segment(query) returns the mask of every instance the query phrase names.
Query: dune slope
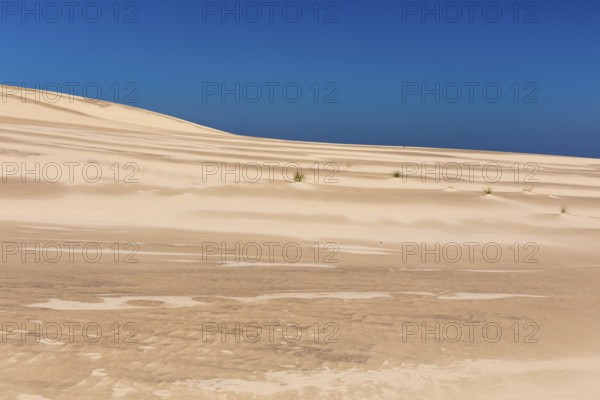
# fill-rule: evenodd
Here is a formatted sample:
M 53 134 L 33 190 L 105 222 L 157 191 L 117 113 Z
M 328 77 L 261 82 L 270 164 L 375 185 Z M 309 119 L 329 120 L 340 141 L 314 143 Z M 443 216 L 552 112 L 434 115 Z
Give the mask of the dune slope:
M 0 387 L 3 398 L 85 398 L 328 399 L 452 399 L 595 398 L 600 391 L 599 299 L 600 287 L 600 159 L 472 151 L 294 142 L 238 136 L 132 107 L 65 96 L 54 102 L 17 96 L 10 88 L 2 87 L 0 110 L 0 218 L 2 249 L 0 312 L 2 323 L 0 366 L 4 372 Z

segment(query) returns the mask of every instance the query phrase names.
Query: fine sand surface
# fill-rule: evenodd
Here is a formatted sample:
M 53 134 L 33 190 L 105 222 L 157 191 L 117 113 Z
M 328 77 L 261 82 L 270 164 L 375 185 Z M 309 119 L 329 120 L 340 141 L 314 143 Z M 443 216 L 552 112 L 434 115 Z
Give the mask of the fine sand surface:
M 238 136 L 131 107 L 64 96 L 57 102 L 20 98 L 3 87 L 0 108 L 0 232 L 2 247 L 0 270 L 0 399 L 530 399 L 600 399 L 600 160 L 554 156 L 437 149 L 303 143 Z M 424 179 L 410 168 L 427 164 L 430 175 Z M 484 180 L 483 169 L 498 166 L 503 175 L 495 181 L 493 169 Z M 305 182 L 293 182 L 295 166 L 301 165 Z M 456 165 L 463 166 L 465 174 L 454 180 Z M 435 170 L 448 172 L 436 183 Z M 453 262 L 457 246 L 465 254 Z M 475 165 L 471 177 L 467 165 Z

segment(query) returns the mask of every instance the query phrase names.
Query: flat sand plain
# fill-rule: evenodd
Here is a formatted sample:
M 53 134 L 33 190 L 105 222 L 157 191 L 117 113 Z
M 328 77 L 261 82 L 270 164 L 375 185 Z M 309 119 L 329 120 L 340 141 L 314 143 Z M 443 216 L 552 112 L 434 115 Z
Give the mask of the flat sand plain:
M 599 399 L 600 390 L 600 159 L 455 150 L 306 143 L 238 136 L 131 107 L 64 96 L 57 102 L 21 97 L 3 86 L 0 108 L 0 158 L 3 164 L 0 191 L 0 238 L 2 245 L 0 272 L 0 398 L 5 399 L 528 399 Z M 303 182 L 293 182 L 298 164 L 302 168 Z

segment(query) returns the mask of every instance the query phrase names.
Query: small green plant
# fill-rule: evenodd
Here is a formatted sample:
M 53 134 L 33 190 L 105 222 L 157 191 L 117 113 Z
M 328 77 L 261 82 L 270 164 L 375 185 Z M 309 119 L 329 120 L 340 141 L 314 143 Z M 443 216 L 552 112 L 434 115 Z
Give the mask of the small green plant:
M 297 171 L 294 177 L 294 182 L 304 182 L 305 178 L 304 174 L 299 171 Z
M 568 211 L 566 206 L 564 204 L 561 208 L 561 213 L 562 215 L 567 214 L 567 210 Z
M 394 178 L 400 178 L 402 177 L 402 173 L 398 170 L 393 171 L 393 174 L 392 174 Z
M 484 193 L 487 195 L 491 195 L 492 194 L 492 190 L 491 187 L 488 186 L 488 187 L 484 189 Z

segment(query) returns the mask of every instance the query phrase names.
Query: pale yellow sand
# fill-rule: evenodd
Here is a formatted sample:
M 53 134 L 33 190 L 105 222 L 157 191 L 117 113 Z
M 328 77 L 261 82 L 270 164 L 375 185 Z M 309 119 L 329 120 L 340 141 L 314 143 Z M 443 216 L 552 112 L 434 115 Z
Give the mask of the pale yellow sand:
M 57 104 L 42 104 L 8 95 L 0 105 L 0 236 L 4 247 L 0 267 L 0 312 L 4 342 L 0 341 L 0 399 L 11 399 L 405 399 L 597 399 L 600 392 L 600 317 L 600 159 L 454 150 L 293 142 L 237 136 L 132 107 L 65 97 Z M 78 168 L 70 181 L 65 175 L 56 183 L 23 178 L 9 167 L 35 168 L 35 163 L 97 165 L 103 173 L 97 183 L 87 182 Z M 479 163 L 474 178 L 453 183 L 412 175 L 396 179 L 391 174 L 411 163 L 437 165 Z M 204 174 L 207 163 L 238 165 L 277 163 L 272 182 L 267 171 L 258 183 Z M 274 243 L 279 246 L 272 259 L 236 260 L 206 251 L 206 242 L 227 246 Z M 433 245 L 459 244 L 465 256 L 455 263 L 416 254 L 405 259 L 407 243 Z M 64 244 L 74 242 L 99 245 L 103 251 L 100 261 L 89 263 L 78 252 L 71 263 Z M 497 263 L 484 260 L 480 247 L 471 255 L 464 243 L 497 243 L 504 255 Z M 64 329 L 58 341 L 36 341 L 26 334 L 40 327 L 52 337 L 56 323 Z M 493 184 L 482 179 L 481 166 L 494 163 L 502 167 L 503 177 Z M 300 164 L 307 179 L 301 184 L 284 179 L 285 164 Z M 303 249 L 300 259 L 292 263 L 279 251 L 288 243 Z M 233 329 L 238 323 L 244 329 L 238 342 L 235 334 L 206 334 L 205 327 Z M 487 326 L 502 329 L 502 337 L 495 342 L 481 332 Z M 525 182 L 528 162 L 536 166 L 538 183 Z M 25 251 L 25 263 L 4 246 L 13 243 Z M 246 341 L 256 324 L 264 330 L 259 342 Z M 534 263 L 524 263 L 533 242 L 537 247 Z M 68 323 L 77 323 L 73 340 L 66 336 Z M 298 326 L 303 335 L 296 342 L 283 333 L 293 334 Z M 513 179 L 513 164 L 520 164 L 520 180 Z M 60 249 L 39 250 L 52 241 L 61 245 Z M 463 330 L 458 341 L 451 340 L 457 325 Z M 408 332 L 424 326 L 430 336 Z M 330 183 L 328 165 L 339 169 Z M 510 247 L 519 244 L 517 262 Z M 85 341 L 80 330 L 92 326 Z M 61 260 L 52 264 L 46 260 L 61 255 Z M 475 329 L 472 342 L 467 327 Z M 138 262 L 123 262 L 130 255 Z M 315 163 L 321 167 L 315 180 Z

